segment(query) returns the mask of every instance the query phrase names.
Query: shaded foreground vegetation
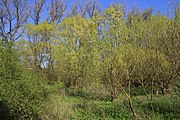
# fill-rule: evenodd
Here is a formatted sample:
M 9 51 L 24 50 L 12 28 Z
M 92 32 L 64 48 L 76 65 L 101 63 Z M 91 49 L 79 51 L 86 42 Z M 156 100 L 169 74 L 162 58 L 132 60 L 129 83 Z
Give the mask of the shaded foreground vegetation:
M 47 19 L 42 22 L 40 20 L 46 1 L 35 0 L 32 11 L 28 11 L 28 3 L 22 0 L 2 0 L 0 3 L 0 97 L 0 119 L 5 120 L 21 120 L 29 119 L 38 120 L 81 119 L 104 120 L 115 119 L 119 120 L 134 119 L 153 120 L 172 119 L 176 120 L 180 119 L 180 78 L 179 74 L 180 66 L 180 22 L 180 11 L 178 2 L 172 7 L 173 16 L 171 17 L 161 15 L 160 10 L 157 14 L 153 14 L 153 11 L 150 7 L 143 11 L 136 9 L 127 12 L 122 5 L 118 4 L 111 5 L 102 12 L 96 1 L 86 1 L 81 4 L 73 4 L 67 15 L 65 12 L 67 7 L 63 1 L 55 0 L 51 0 L 47 13 Z M 33 23 L 26 23 L 30 18 Z

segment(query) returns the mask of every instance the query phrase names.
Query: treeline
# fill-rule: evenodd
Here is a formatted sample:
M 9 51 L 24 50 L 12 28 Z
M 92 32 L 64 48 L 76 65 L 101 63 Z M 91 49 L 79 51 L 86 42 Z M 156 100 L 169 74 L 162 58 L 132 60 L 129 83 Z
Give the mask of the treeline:
M 109 100 L 114 102 L 120 92 L 128 99 L 128 104 L 134 117 L 139 117 L 133 106 L 132 100 L 132 96 L 137 95 L 146 95 L 151 101 L 155 94 L 169 94 L 173 92 L 179 96 L 179 87 L 180 53 L 180 34 L 179 27 L 180 15 L 179 2 L 174 8 L 174 15 L 170 18 L 161 14 L 159 10 L 158 14 L 154 14 L 152 9 L 148 8 L 143 11 L 137 9 L 133 9 L 129 11 L 125 10 L 121 4 L 116 4 L 110 5 L 107 9 L 103 10 L 100 8 L 97 1 L 87 1 L 80 3 L 73 3 L 67 13 L 67 6 L 64 1 L 54 0 L 49 1 L 41 0 L 35 0 L 32 6 L 28 5 L 28 1 L 20 0 L 1 0 L 0 3 L 0 106 L 1 118 L 12 119 L 39 119 L 43 111 L 43 102 L 48 100 L 49 96 L 61 90 L 66 95 L 81 95 L 85 92 L 94 99 L 99 98 L 103 98 L 107 95 Z M 99 89 L 106 89 L 107 94 L 101 94 Z M 43 11 L 46 5 L 47 10 Z M 142 90 L 141 94 L 137 93 Z

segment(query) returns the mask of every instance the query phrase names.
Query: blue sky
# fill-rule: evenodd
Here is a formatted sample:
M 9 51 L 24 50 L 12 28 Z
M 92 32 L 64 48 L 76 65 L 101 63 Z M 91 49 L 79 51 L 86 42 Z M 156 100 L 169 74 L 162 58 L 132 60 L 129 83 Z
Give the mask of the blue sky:
M 161 11 L 161 13 L 165 14 L 167 12 L 168 2 L 168 1 L 172 2 L 173 0 L 118 0 L 121 2 L 119 3 L 125 4 L 123 5 L 127 5 L 128 9 L 130 9 L 134 6 L 135 6 L 141 9 L 142 10 L 143 10 L 149 7 L 152 7 L 155 13 L 159 10 Z M 109 4 L 114 3 L 112 2 L 119 1 L 117 0 L 99 0 L 100 4 L 104 7 L 102 8 L 107 8 Z
M 164 14 L 167 13 L 168 3 L 169 1 L 172 5 L 173 1 L 179 1 L 180 3 L 180 0 L 98 0 L 103 9 L 107 8 L 110 4 L 117 2 L 117 1 L 125 5 L 127 5 L 127 8 L 130 9 L 134 6 L 138 7 L 141 10 L 143 10 L 149 7 L 152 7 L 154 11 L 155 14 L 159 9 L 163 15 Z M 75 0 L 68 0 L 68 3 L 70 4 Z
M 126 6 L 127 10 L 131 10 L 134 7 L 141 9 L 139 10 L 144 10 L 144 9 L 152 7 L 154 11 L 154 14 L 156 14 L 159 9 L 163 15 L 167 15 L 168 2 L 169 3 L 170 3 L 172 7 L 173 1 L 180 2 L 180 0 L 98 0 L 99 2 L 100 8 L 101 6 L 104 10 L 105 9 L 110 5 L 114 3 L 118 3 L 117 2 Z M 68 9 L 74 2 L 74 0 L 63 0 L 67 2 Z M 43 10 L 45 10 L 42 17 L 42 20 L 47 17 L 47 13 L 46 9 Z M 78 1 L 85 1 L 83 0 L 75 0 Z M 68 11 L 67 9 L 66 13 Z

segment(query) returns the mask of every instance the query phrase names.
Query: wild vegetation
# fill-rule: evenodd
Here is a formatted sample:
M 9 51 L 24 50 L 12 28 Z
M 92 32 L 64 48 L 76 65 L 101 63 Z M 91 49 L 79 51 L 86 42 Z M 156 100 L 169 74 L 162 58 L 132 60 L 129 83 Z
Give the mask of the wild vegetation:
M 75 1 L 69 8 L 64 1 L 58 0 L 35 0 L 32 6 L 29 1 L 23 0 L 1 0 L 0 3 L 0 119 L 5 120 L 24 120 L 28 119 L 37 120 L 60 120 L 77 119 L 108 120 L 113 119 L 120 120 L 133 119 L 162 120 L 160 119 L 175 120 L 180 119 L 180 35 L 180 13 L 179 2 L 174 2 L 174 6 L 170 7 L 171 16 L 166 15 L 162 15 L 160 11 L 154 14 L 152 8 L 141 10 L 134 8 L 130 10 L 118 3 L 110 5 L 107 9 L 103 10 L 96 0 L 89 0 L 81 2 Z

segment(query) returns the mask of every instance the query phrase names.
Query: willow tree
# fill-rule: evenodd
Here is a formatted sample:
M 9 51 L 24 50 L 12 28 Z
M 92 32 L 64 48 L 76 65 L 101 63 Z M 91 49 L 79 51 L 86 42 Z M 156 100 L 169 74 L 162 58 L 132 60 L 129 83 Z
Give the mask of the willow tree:
M 110 91 L 112 99 L 113 102 L 115 98 L 118 86 L 117 80 L 116 80 L 117 78 L 119 82 L 119 77 L 114 74 L 113 71 L 117 71 L 118 70 L 114 70 L 118 67 L 117 60 L 118 62 L 118 56 L 119 52 L 118 49 L 125 41 L 127 37 L 126 35 L 127 31 L 125 24 L 123 23 L 124 19 L 124 17 L 121 6 L 119 5 L 113 5 L 115 6 L 110 6 L 109 8 L 105 10 L 103 15 L 98 17 L 97 15 L 96 17 L 99 21 L 98 25 L 99 25 L 98 29 L 99 37 L 100 57 L 101 59 L 102 79 L 105 85 L 107 85 Z
M 92 20 L 87 20 L 79 16 L 72 16 L 74 17 L 67 18 L 62 21 L 60 25 L 61 32 L 60 30 L 59 34 L 59 38 L 60 40 L 59 44 L 61 44 L 59 49 L 63 50 L 63 53 L 54 53 L 57 54 L 62 54 L 65 56 L 62 58 L 55 58 L 58 60 L 57 63 L 57 68 L 59 69 L 63 77 L 62 78 L 64 82 L 67 87 L 73 86 L 79 88 L 81 88 L 87 85 L 88 81 L 90 82 L 96 79 L 96 71 L 98 64 L 98 58 L 96 46 L 97 40 L 97 33 L 95 25 Z M 61 67 L 59 66 L 63 67 L 60 70 L 58 67 Z M 64 64 L 62 66 L 61 62 L 62 63 Z
M 131 38 L 132 43 L 137 47 L 139 47 L 145 50 L 146 52 L 146 58 L 149 59 L 143 66 L 147 66 L 148 71 L 144 70 L 144 79 L 141 80 L 147 85 L 152 87 L 156 86 L 153 91 L 158 91 L 160 90 L 164 95 L 164 92 L 171 88 L 171 86 L 173 82 L 177 77 L 177 72 L 173 66 L 174 66 L 171 61 L 169 55 L 171 50 L 174 50 L 173 54 L 177 54 L 174 56 L 177 56 L 178 52 L 177 53 L 178 49 L 177 47 L 179 43 L 177 40 L 175 45 L 174 42 L 176 42 L 171 39 L 168 40 L 168 38 L 171 38 L 172 33 L 168 33 L 168 31 L 171 31 L 172 24 L 173 22 L 165 16 L 161 16 L 160 12 L 156 15 L 149 15 L 148 19 L 144 19 L 144 14 L 146 11 L 143 14 L 139 13 L 138 16 L 131 13 L 129 15 L 127 23 L 128 27 L 132 32 L 129 35 Z M 175 40 L 179 37 L 177 33 L 173 39 Z M 153 81 L 153 86 L 152 84 Z
M 129 31 L 125 23 L 125 20 L 123 12 L 121 5 L 113 5 L 109 7 L 109 8 L 105 10 L 103 15 L 101 16 L 98 15 L 94 17 L 98 20 L 98 28 L 97 28 L 99 35 L 99 45 L 100 49 L 99 50 L 100 54 L 101 70 L 101 79 L 105 86 L 109 89 L 111 96 L 111 101 L 114 101 L 117 96 L 118 91 L 122 91 L 128 99 L 130 108 L 135 118 L 137 116 L 132 104 L 131 96 L 130 91 L 126 90 L 124 87 L 128 85 L 130 89 L 131 85 L 131 79 L 129 76 L 130 72 L 129 69 L 132 64 L 127 61 L 129 60 L 124 58 L 126 57 L 122 54 L 128 54 L 128 50 L 122 48 L 131 47 L 128 44 L 129 37 L 128 35 Z
M 180 84 L 178 82 L 180 78 L 179 72 L 180 64 L 180 50 L 179 45 L 180 47 L 180 40 L 179 42 L 180 36 L 179 30 L 180 26 L 179 22 L 180 18 L 180 10 L 178 6 L 175 10 L 175 15 L 173 19 L 169 20 L 167 21 L 169 22 L 164 22 L 164 24 L 166 27 L 165 31 L 160 35 L 162 43 L 161 50 L 167 57 L 168 61 L 170 62 L 169 77 L 166 81 L 163 88 L 168 89 L 173 87 L 171 86 L 176 84 L 176 85 Z
M 43 22 L 43 23 L 36 25 L 29 24 L 25 27 L 26 33 L 29 43 L 32 53 L 31 59 L 33 60 L 33 70 L 38 72 L 41 77 L 43 76 L 43 69 L 47 69 L 49 75 L 49 71 L 53 66 L 52 52 L 52 46 L 51 41 L 54 37 L 55 29 L 56 31 L 56 26 L 52 23 L 50 24 L 46 22 Z

